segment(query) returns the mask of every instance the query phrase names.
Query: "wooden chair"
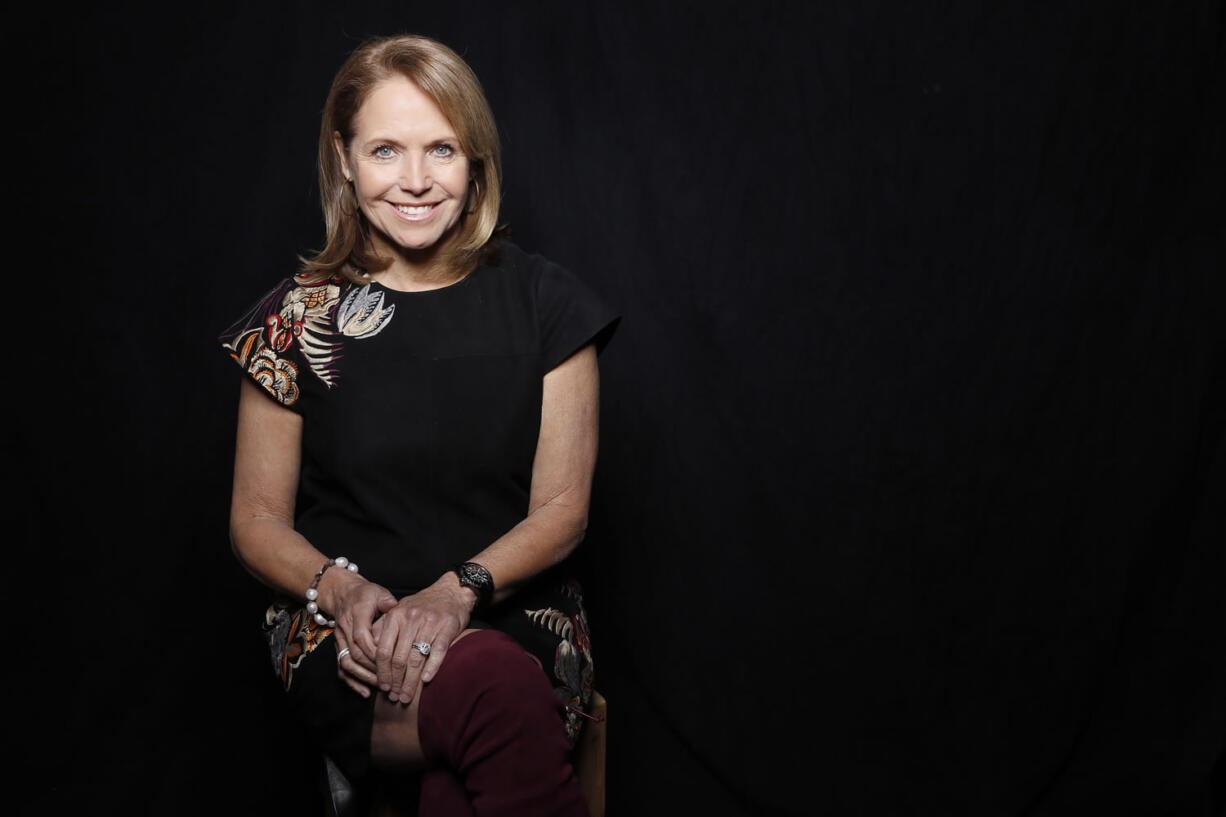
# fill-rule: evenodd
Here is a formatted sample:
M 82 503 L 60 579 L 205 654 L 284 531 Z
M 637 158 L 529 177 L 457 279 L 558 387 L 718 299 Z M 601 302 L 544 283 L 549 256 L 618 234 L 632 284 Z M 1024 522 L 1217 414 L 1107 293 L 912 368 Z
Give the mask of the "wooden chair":
M 586 722 L 575 747 L 573 762 L 576 775 L 593 817 L 605 817 L 605 784 L 607 708 L 607 701 L 598 691 L 593 690 L 591 702 L 591 719 Z
M 574 750 L 573 766 L 592 817 L 604 817 L 606 785 L 605 780 L 607 709 L 607 700 L 595 689 L 592 696 L 590 716 L 583 728 Z M 327 796 L 325 811 L 327 817 L 397 817 L 397 811 L 393 804 L 376 796 L 373 803 L 363 804 L 352 786 L 330 758 L 324 757 Z

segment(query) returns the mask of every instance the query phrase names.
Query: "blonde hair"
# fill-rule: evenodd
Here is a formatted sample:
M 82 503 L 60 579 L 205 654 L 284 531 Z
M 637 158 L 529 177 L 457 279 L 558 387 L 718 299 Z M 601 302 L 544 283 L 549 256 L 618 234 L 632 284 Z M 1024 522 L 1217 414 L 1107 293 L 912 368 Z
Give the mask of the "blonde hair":
M 461 151 L 469 160 L 470 190 L 465 215 L 442 249 L 444 262 L 453 273 L 466 272 L 492 244 L 501 199 L 501 173 L 499 140 L 494 118 L 475 73 L 455 51 L 432 39 L 417 34 L 369 39 L 352 53 L 335 76 L 323 110 L 318 148 L 318 167 L 321 201 L 326 227 L 326 245 L 311 258 L 302 258 L 303 272 L 310 278 L 326 278 L 338 273 L 358 284 L 368 280 L 362 274 L 386 269 L 392 260 L 377 254 L 370 240 L 369 227 L 361 213 L 352 188 L 347 182 L 334 143 L 333 133 L 339 133 L 346 148 L 352 138 L 354 118 L 377 84 L 396 75 L 402 75 L 433 99 L 455 131 Z

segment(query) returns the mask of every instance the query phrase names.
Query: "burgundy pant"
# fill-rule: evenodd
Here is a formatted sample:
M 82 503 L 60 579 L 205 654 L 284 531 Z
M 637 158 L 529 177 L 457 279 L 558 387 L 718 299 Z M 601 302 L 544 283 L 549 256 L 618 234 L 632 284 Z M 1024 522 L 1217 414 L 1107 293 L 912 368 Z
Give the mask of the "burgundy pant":
M 492 629 L 468 635 L 451 646 L 437 676 L 422 689 L 418 720 L 419 734 L 425 755 L 436 767 L 421 778 L 420 817 L 588 817 L 589 811 L 570 764 L 570 750 L 561 718 L 561 706 L 536 660 L 508 635 Z

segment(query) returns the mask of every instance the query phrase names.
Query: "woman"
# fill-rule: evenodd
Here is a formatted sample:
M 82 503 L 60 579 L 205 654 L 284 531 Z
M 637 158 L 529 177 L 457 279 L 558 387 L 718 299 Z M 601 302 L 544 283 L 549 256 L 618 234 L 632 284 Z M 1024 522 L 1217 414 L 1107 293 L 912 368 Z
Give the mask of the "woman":
M 617 318 L 572 275 L 496 235 L 500 188 L 499 145 L 494 121 L 475 75 L 453 50 L 423 37 L 405 36 L 368 41 L 351 55 L 335 77 L 323 114 L 318 164 L 328 243 L 223 336 L 223 344 L 245 372 L 240 400 L 231 521 L 233 549 L 246 568 L 278 594 L 265 622 L 275 665 L 296 714 L 349 778 L 360 781 L 372 770 L 421 771 L 421 814 L 585 814 L 567 756 L 592 690 L 590 652 L 579 588 L 566 574 L 566 558 L 583 537 L 597 446 L 597 350 L 613 331 Z

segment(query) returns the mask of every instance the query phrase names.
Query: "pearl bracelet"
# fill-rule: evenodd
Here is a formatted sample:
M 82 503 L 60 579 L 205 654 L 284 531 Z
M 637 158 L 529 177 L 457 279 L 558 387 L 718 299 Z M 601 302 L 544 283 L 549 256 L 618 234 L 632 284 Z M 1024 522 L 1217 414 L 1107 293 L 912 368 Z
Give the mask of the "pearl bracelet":
M 354 573 L 358 572 L 357 564 L 349 561 L 346 557 L 341 556 L 334 559 L 328 559 L 315 575 L 305 594 L 307 600 L 306 609 L 308 613 L 313 615 L 315 622 L 320 625 L 334 628 L 336 624 L 335 620 L 329 619 L 319 612 L 317 586 L 326 570 L 334 565 L 348 570 Z

